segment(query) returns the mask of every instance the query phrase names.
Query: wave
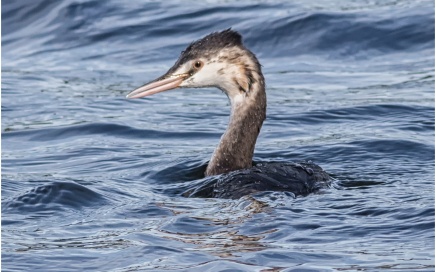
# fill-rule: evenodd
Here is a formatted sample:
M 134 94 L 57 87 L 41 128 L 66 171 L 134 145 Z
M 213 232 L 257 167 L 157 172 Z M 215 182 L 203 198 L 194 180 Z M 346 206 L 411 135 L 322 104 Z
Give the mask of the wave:
M 318 55 L 334 58 L 366 58 L 376 55 L 399 52 L 408 52 L 434 48 L 434 5 L 431 1 L 380 8 L 353 10 L 337 10 L 333 11 L 297 6 L 293 4 L 282 4 L 266 3 L 253 5 L 247 4 L 222 3 L 213 7 L 199 6 L 195 8 L 178 5 L 174 2 L 158 3 L 146 3 L 135 5 L 122 4 L 114 1 L 86 1 L 79 3 L 72 1 L 53 2 L 39 1 L 9 1 L 2 3 L 3 29 L 2 45 L 5 51 L 18 54 L 37 54 L 68 50 L 74 48 L 86 47 L 97 54 L 101 54 L 102 50 L 134 59 L 131 52 L 134 47 L 141 58 L 154 58 L 177 54 L 190 42 L 210 32 L 232 27 L 243 34 L 249 47 L 258 53 L 268 57 L 306 55 Z M 165 13 L 157 12 L 165 9 Z

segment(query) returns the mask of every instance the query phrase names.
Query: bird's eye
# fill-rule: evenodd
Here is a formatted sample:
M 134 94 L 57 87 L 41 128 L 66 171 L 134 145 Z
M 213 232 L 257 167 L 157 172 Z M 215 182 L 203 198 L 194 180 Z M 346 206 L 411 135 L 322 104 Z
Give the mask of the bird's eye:
M 194 64 L 194 66 L 197 70 L 201 68 L 203 66 L 203 62 L 199 61 L 196 61 Z

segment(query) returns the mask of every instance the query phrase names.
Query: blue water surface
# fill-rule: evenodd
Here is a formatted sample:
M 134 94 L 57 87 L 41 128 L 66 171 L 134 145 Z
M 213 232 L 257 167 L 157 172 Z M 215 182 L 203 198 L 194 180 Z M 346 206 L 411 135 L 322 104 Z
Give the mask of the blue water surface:
M 434 271 L 434 90 L 435 6 L 433 1 L 399 0 L 368 1 L 336 0 L 310 1 L 123 1 L 71 0 L 57 1 L 2 1 L 2 271 Z M 235 200 L 187 198 L 180 193 L 201 183 L 202 173 L 227 124 L 230 108 L 226 96 L 216 89 L 180 89 L 137 100 L 125 100 L 126 93 L 166 72 L 189 43 L 209 33 L 231 27 L 242 33 L 245 45 L 259 57 L 267 84 L 268 112 L 255 149 L 255 162 L 313 160 L 336 179 L 331 187 L 315 194 L 296 198 L 287 193 L 267 192 Z

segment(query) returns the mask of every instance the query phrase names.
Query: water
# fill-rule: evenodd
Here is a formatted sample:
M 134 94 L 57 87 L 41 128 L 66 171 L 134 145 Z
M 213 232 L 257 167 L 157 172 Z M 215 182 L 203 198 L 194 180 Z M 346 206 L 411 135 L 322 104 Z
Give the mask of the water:
M 303 1 L 283 2 L 183 1 L 30 1 L 2 1 L 2 263 L 4 271 L 412 271 L 434 271 L 434 1 Z M 240 31 L 247 47 L 258 55 L 267 81 L 268 111 L 255 151 L 255 162 L 313 160 L 336 178 L 333 187 L 305 197 L 294 198 L 291 194 L 268 192 L 235 200 L 186 198 L 181 195 L 184 190 L 199 186 L 204 168 L 228 122 L 229 106 L 226 96 L 216 89 L 186 89 L 162 93 L 145 99 L 125 100 L 125 94 L 165 72 L 189 43 L 211 32 L 228 28 Z

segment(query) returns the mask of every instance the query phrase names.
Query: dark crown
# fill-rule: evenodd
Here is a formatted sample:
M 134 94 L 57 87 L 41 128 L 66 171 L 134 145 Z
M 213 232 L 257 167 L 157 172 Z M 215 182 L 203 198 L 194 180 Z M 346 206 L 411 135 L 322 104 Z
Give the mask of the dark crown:
M 238 32 L 234 31 L 229 28 L 229 29 L 219 32 L 214 32 L 198 40 L 193 42 L 182 52 L 180 57 L 177 63 L 180 65 L 188 61 L 199 57 L 200 56 L 204 56 L 206 57 L 210 55 L 215 54 L 222 49 L 226 47 L 242 46 L 242 36 Z

